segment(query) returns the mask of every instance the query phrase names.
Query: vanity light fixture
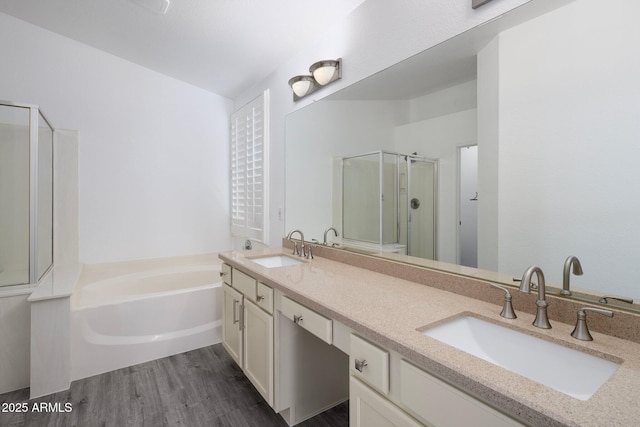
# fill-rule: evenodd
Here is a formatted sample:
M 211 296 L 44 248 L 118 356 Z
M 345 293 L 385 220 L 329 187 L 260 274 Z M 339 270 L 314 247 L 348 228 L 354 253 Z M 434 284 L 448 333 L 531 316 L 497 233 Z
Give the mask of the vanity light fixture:
M 342 74 L 342 63 L 341 58 L 334 60 L 324 60 L 314 63 L 309 69 L 310 75 L 301 75 L 291 78 L 288 83 L 291 87 L 294 93 L 293 98 L 294 102 L 318 90 L 322 87 L 332 82 L 341 78 Z
M 300 75 L 294 77 L 289 80 L 289 84 L 294 92 L 294 100 L 297 100 L 296 97 L 301 98 L 312 92 L 315 85 L 315 79 L 311 76 L 304 75 Z

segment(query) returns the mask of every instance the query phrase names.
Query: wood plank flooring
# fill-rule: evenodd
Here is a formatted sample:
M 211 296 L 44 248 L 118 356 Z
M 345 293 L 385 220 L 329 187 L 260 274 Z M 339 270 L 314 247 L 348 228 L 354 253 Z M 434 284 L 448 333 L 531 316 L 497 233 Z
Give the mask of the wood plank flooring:
M 284 420 L 269 407 L 220 344 L 118 370 L 73 382 L 69 390 L 29 401 L 29 388 L 0 395 L 0 427 L 77 427 L 112 426 L 152 427 L 249 426 L 263 427 L 270 426 L 286 426 Z M 302 427 L 348 427 L 348 401 L 301 424 Z M 9 409 L 8 404 L 27 403 L 28 412 L 2 412 Z M 34 411 L 33 406 L 39 407 L 42 403 L 58 404 L 58 408 L 42 412 Z M 71 404 L 71 412 L 64 412 L 66 402 Z

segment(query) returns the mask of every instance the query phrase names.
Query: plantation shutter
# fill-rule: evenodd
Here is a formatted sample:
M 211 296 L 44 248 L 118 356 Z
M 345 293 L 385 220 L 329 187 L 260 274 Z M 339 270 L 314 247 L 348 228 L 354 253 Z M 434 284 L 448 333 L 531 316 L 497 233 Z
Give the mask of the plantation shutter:
M 265 91 L 262 95 L 232 114 L 231 120 L 231 231 L 233 236 L 254 239 L 263 243 L 268 243 L 267 223 L 268 191 L 268 112 L 269 92 Z

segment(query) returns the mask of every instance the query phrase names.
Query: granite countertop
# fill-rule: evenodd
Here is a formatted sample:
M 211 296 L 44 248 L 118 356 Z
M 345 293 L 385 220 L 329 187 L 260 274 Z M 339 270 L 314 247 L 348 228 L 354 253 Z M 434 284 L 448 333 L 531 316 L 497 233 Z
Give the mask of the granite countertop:
M 299 265 L 268 269 L 249 260 L 271 254 L 289 253 L 289 249 L 272 248 L 257 251 L 235 251 L 220 254 L 220 258 L 232 266 L 283 292 L 303 304 L 330 318 L 341 322 L 363 336 L 400 354 L 415 364 L 488 403 L 533 425 L 608 426 L 627 426 L 636 424 L 640 418 L 640 407 L 637 402 L 640 385 L 640 344 L 592 331 L 594 341 L 586 342 L 575 340 L 570 335 L 574 325 L 561 323 L 551 318 L 552 329 L 544 330 L 532 326 L 534 315 L 518 312 L 518 319 L 509 320 L 499 317 L 502 299 L 497 293 L 496 304 L 492 304 L 380 273 L 319 257 Z M 582 401 L 497 366 L 422 334 L 419 329 L 463 313 L 471 313 L 497 323 L 577 349 L 614 360 L 622 360 L 621 366 L 589 400 Z

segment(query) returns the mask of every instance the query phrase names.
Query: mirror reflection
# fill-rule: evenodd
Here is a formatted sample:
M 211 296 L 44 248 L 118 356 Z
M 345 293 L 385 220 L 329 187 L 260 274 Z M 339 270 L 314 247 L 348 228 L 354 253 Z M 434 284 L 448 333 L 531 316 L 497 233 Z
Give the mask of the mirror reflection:
M 434 254 L 424 256 L 445 263 L 475 267 L 464 272 L 476 276 L 484 271 L 499 272 L 502 282 L 513 285 L 529 265 L 541 266 L 549 283 L 561 289 L 564 262 L 569 255 L 579 258 L 585 274 L 571 277 L 571 287 L 600 297 L 609 295 L 640 299 L 640 285 L 635 284 L 640 268 L 634 257 L 640 252 L 640 205 L 634 190 L 640 187 L 640 169 L 636 166 L 640 152 L 640 80 L 640 28 L 633 17 L 640 16 L 640 4 L 617 0 L 605 4 L 592 0 L 577 0 L 539 16 L 527 16 L 525 4 L 514 12 L 528 18 L 516 23 L 511 12 L 496 21 L 463 34 L 289 115 L 286 124 L 286 229 L 301 228 L 307 237 L 321 240 L 325 229 L 332 225 L 346 238 L 340 201 L 341 169 L 335 166 L 341 159 L 371 152 L 415 153 L 422 158 L 437 159 L 437 186 Z M 627 308 L 628 302 L 609 299 L 605 303 Z M 408 262 L 425 263 L 420 258 L 406 258 Z
M 382 151 L 341 158 L 335 163 L 341 170 L 342 185 L 338 189 L 333 201 L 334 205 L 342 203 L 341 216 L 334 219 L 334 223 L 342 226 L 342 242 L 361 249 L 372 248 L 385 252 L 398 253 L 430 259 L 435 259 L 436 238 L 435 234 L 437 190 L 436 182 L 437 172 L 437 161 L 416 156 Z

